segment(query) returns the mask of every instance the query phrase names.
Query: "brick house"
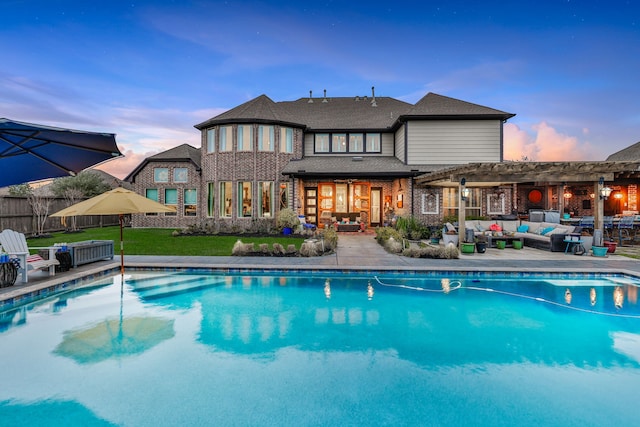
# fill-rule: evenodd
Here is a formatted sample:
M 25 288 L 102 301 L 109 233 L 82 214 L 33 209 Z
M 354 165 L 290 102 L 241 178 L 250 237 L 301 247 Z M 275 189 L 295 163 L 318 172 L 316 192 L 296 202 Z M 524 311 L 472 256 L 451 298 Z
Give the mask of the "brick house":
M 224 229 L 259 229 L 272 226 L 278 211 L 283 207 L 290 207 L 305 215 L 308 222 L 323 226 L 325 219 L 356 215 L 370 226 L 382 225 L 392 214 L 413 215 L 426 222 L 435 222 L 456 208 L 457 188 L 440 188 L 435 191 L 414 186 L 414 178 L 444 168 L 476 162 L 503 162 L 503 123 L 515 114 L 431 93 L 427 94 L 414 105 L 389 97 L 377 97 L 372 87 L 371 96 L 334 97 L 305 97 L 292 101 L 275 102 L 262 95 L 195 126 L 202 134 L 200 149 L 184 145 L 148 158 L 127 177 L 137 192 L 165 204 L 176 204 L 177 215 L 139 215 L 132 225 L 144 227 L 178 227 L 209 220 Z M 487 212 L 480 189 L 475 197 L 478 213 Z M 473 201 L 466 209 L 474 209 Z

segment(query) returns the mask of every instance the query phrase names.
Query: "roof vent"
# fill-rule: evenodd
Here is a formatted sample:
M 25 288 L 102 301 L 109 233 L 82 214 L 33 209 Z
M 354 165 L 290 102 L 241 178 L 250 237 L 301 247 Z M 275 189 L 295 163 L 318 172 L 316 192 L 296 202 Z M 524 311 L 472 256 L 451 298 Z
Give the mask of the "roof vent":
M 309 94 L 309 98 L 308 103 L 312 103 L 314 102 L 312 96 L 312 92 L 310 89 Z
M 363 157 L 361 156 L 354 156 L 353 158 L 352 156 L 352 161 L 363 161 Z
M 355 99 L 356 102 L 359 102 L 360 101 L 360 97 L 358 96 L 356 96 Z
M 375 97 L 375 88 L 376 87 L 372 86 L 372 95 L 371 106 L 373 107 L 377 107 L 377 105 Z
M 322 102 L 325 103 L 329 102 L 328 101 L 326 97 L 326 89 L 324 89 L 324 97 Z

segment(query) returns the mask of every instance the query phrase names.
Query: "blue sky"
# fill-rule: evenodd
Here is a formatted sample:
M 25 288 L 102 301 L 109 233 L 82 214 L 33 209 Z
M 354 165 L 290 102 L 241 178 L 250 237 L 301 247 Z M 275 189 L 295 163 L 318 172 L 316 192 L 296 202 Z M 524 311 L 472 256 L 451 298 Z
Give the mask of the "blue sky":
M 102 168 L 122 178 L 146 157 L 186 142 L 199 148 L 199 132 L 192 126 L 264 93 L 275 101 L 294 100 L 309 94 L 335 96 L 369 95 L 374 85 L 378 96 L 390 96 L 413 104 L 429 91 L 517 114 L 505 126 L 505 158 L 519 160 L 524 156 L 535 161 L 568 160 L 603 160 L 610 154 L 640 141 L 640 5 L 632 1 L 450 1 L 442 2 L 316 1 L 125 1 L 4 0 L 2 8 L 0 82 L 0 117 L 85 130 L 113 132 L 126 158 L 105 163 Z

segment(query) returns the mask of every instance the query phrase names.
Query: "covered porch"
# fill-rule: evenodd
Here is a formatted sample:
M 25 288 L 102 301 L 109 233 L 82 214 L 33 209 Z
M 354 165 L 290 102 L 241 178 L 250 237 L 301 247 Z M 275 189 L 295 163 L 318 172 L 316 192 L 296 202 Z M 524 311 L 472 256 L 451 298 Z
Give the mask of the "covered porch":
M 464 223 L 469 212 L 486 217 L 496 215 L 524 219 L 553 212 L 562 222 L 579 223 L 581 218 L 593 218 L 592 229 L 605 233 L 605 218 L 618 222 L 624 217 L 632 217 L 640 224 L 637 190 L 640 179 L 640 162 L 617 162 L 525 162 L 475 163 L 452 167 L 415 177 L 416 188 L 421 190 L 454 194 L 461 241 L 465 230 Z

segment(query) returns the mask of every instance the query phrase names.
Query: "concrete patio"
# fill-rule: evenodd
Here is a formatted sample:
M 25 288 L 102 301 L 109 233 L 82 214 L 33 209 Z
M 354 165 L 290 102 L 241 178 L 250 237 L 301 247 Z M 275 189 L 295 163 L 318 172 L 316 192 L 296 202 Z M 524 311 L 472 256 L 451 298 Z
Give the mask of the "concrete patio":
M 314 269 L 387 270 L 432 271 L 436 270 L 449 271 L 490 271 L 581 272 L 623 273 L 640 277 L 640 260 L 621 255 L 622 253 L 640 254 L 640 246 L 618 246 L 616 253 L 603 257 L 596 257 L 589 255 L 578 256 L 561 252 L 550 252 L 526 247 L 519 250 L 508 248 L 502 250 L 490 247 L 484 254 L 461 254 L 459 259 L 444 260 L 438 259 L 410 258 L 388 253 L 377 243 L 374 235 L 359 233 L 346 233 L 340 235 L 337 251 L 333 254 L 320 257 L 244 257 L 228 256 L 218 257 L 196 256 L 143 256 L 125 255 L 125 268 L 145 267 L 154 268 L 180 268 L 287 269 Z M 0 289 L 0 302 L 85 277 L 99 274 L 106 270 L 118 271 L 120 260 L 116 255 L 113 260 L 101 261 L 77 267 L 67 272 L 61 272 L 52 277 L 45 271 L 33 272 L 29 274 L 29 281 L 26 285 L 19 281 L 13 286 Z

